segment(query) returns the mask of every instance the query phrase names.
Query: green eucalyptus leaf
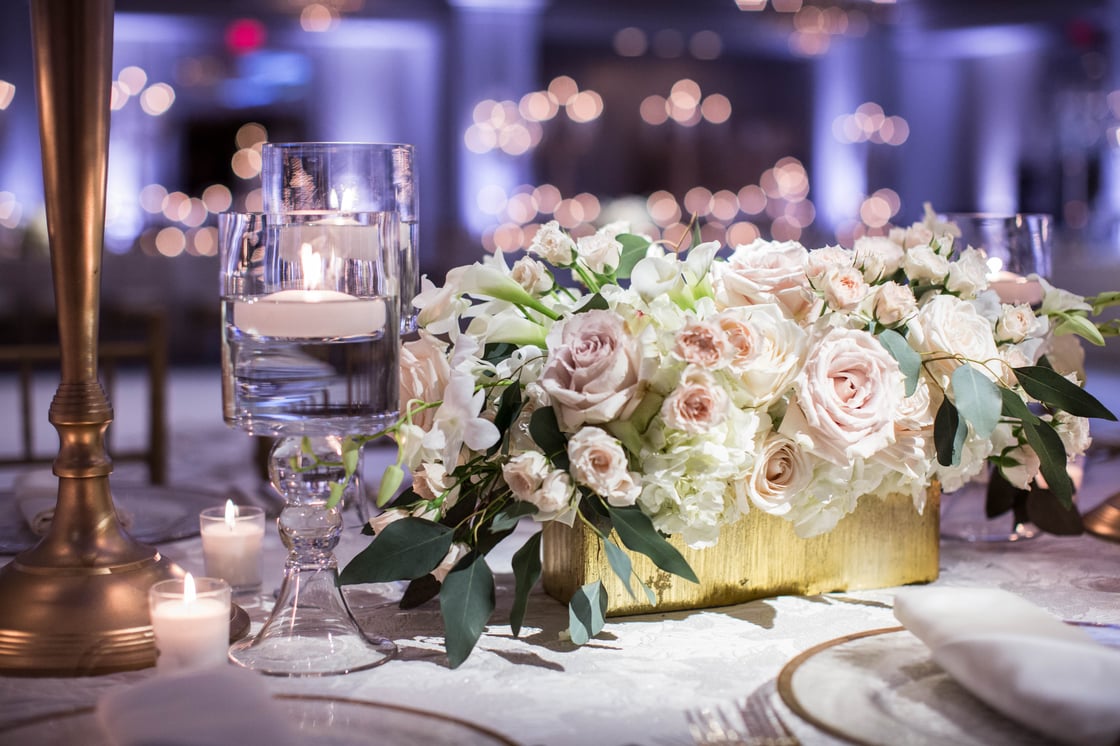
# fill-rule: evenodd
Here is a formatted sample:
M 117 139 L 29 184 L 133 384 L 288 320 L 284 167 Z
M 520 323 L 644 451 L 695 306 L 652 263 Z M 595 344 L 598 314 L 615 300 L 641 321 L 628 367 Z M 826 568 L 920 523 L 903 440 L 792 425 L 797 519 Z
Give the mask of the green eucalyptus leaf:
M 1115 421 L 1117 417 L 1093 396 L 1076 384 L 1070 381 L 1052 369 L 1041 366 L 1027 366 L 1013 369 L 1018 382 L 1029 395 L 1044 403 L 1079 417 L 1092 417 Z
M 538 508 L 531 503 L 519 500 L 514 500 L 495 513 L 494 517 L 490 525 L 493 532 L 503 532 L 513 528 L 517 525 L 522 517 L 538 513 Z
M 1002 412 L 1003 416 L 1012 418 L 1024 422 L 1036 422 L 1040 419 L 1032 412 L 1031 412 L 1027 403 L 1023 401 L 1019 394 L 1012 390 L 1004 387 L 1000 387 L 1000 391 L 1002 403 Z
M 1002 399 L 999 387 L 989 378 L 971 364 L 962 364 L 952 374 L 952 388 L 956 406 L 961 416 L 970 424 L 977 435 L 982 438 L 988 438 L 998 424 L 1002 408 Z
M 636 506 L 618 508 L 606 505 L 612 524 L 620 539 L 627 548 L 645 555 L 661 569 L 695 583 L 699 581 L 693 570 L 678 550 L 671 545 L 654 527 L 650 519 Z
M 493 342 L 485 344 L 483 352 L 482 360 L 493 365 L 497 365 L 505 360 L 517 350 L 518 346 L 514 344 L 506 342 Z
M 398 605 L 403 610 L 415 608 L 436 597 L 442 588 L 441 584 L 431 573 L 410 581 Z
M 934 427 L 934 440 L 939 464 L 946 466 L 954 466 L 960 463 L 963 445 L 967 432 L 967 424 L 959 415 L 957 409 L 947 396 L 936 413 Z
M 622 246 L 620 262 L 615 274 L 620 279 L 629 278 L 635 265 L 646 256 L 650 243 L 647 238 L 631 234 L 619 234 L 614 237 Z
M 445 557 L 453 541 L 451 528 L 433 522 L 415 517 L 408 517 L 390 523 L 360 552 L 352 559 L 340 573 L 339 584 L 352 584 L 416 579 L 431 572 Z
M 543 407 L 534 411 L 530 419 L 529 429 L 531 437 L 541 450 L 558 468 L 567 469 L 568 465 L 567 449 L 567 439 L 560 430 L 555 412 L 552 407 Z
M 596 292 L 584 301 L 573 313 L 582 313 L 593 310 L 609 310 L 609 305 L 605 298 L 600 293 Z
M 602 630 L 605 625 L 606 612 L 608 601 L 607 594 L 600 581 L 597 580 L 578 589 L 569 603 L 569 632 L 572 642 L 577 645 L 585 644 Z
M 524 401 L 521 395 L 521 387 L 519 382 L 515 380 L 512 384 L 506 387 L 499 399 L 498 407 L 495 414 L 494 423 L 500 434 L 504 435 L 520 413 L 524 405 Z M 492 453 L 496 451 L 503 439 L 499 438 L 499 440 L 491 450 Z
M 1028 443 L 1040 458 L 1040 471 L 1049 489 L 1064 505 L 1071 506 L 1074 487 L 1067 471 L 1067 454 L 1060 437 L 1049 422 L 1040 420 L 1035 423 L 1023 422 L 1023 432 Z
M 633 574 L 631 559 L 624 551 L 608 538 L 603 537 L 602 541 L 610 565 L 614 573 L 621 581 L 631 597 L 635 597 L 631 584 L 631 578 Z
M 1068 312 L 1057 315 L 1060 320 L 1055 326 L 1053 331 L 1056 335 L 1073 333 L 1085 339 L 1096 346 L 1105 346 L 1105 338 L 1094 322 L 1090 321 L 1083 313 Z
M 1050 490 L 1040 487 L 1036 484 L 1028 494 L 1026 500 L 1027 515 L 1032 523 L 1045 532 L 1057 535 L 1079 535 L 1085 532 L 1082 517 L 1074 504 L 1062 501 Z
M 445 644 L 451 668 L 456 668 L 466 660 L 477 643 L 495 607 L 495 588 L 493 574 L 482 555 L 471 554 L 459 562 L 444 580 L 439 594 L 441 614 L 443 618 L 445 634 Z
M 383 507 L 389 503 L 403 482 L 405 474 L 400 465 L 396 464 L 390 464 L 384 471 L 378 490 L 376 501 L 377 507 Z
M 913 395 L 917 387 L 921 371 L 921 357 L 909 344 L 903 336 L 894 330 L 885 329 L 877 337 L 881 343 L 898 363 L 901 371 L 905 377 L 905 396 Z
M 648 603 L 652 606 L 656 606 L 658 603 L 656 596 L 650 587 L 639 578 L 635 577 L 640 587 L 643 591 L 646 597 Z
M 510 615 L 510 623 L 514 638 L 519 636 L 527 606 L 529 594 L 541 575 L 541 532 L 536 532 L 513 554 L 512 565 L 515 582 L 515 593 Z
M 691 235 L 690 233 L 691 243 L 689 249 L 700 245 L 703 241 L 699 221 L 695 219 L 696 215 L 693 215 Z

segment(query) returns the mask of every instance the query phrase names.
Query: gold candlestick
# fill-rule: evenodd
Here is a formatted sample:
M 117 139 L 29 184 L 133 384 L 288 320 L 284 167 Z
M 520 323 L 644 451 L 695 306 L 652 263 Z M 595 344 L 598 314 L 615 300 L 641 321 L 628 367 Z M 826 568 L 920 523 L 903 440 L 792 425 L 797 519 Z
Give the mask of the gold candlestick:
M 100 289 L 108 147 L 114 0 L 31 0 L 32 28 L 38 95 L 46 209 L 60 340 L 61 380 L 48 415 L 59 434 L 60 448 L 52 469 L 59 478 L 57 505 L 48 535 L 0 569 L 0 673 L 36 675 L 86 675 L 153 666 L 155 649 L 147 604 L 147 591 L 155 581 L 183 574 L 154 548 L 137 543 L 125 532 L 117 517 L 109 486 L 112 463 L 105 448 L 105 435 L 113 413 L 97 374 Z

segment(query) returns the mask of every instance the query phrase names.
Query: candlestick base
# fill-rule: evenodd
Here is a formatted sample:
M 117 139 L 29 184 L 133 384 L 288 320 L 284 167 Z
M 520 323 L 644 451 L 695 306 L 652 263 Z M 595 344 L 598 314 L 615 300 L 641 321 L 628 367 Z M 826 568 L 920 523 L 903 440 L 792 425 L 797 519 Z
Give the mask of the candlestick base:
M 61 676 L 94 675 L 149 667 L 155 664 L 156 652 L 147 606 L 148 589 L 157 581 L 182 576 L 184 572 L 152 547 L 137 543 L 123 531 L 113 510 L 106 476 L 87 479 L 60 479 L 59 507 L 49 533 L 39 544 L 17 556 L 0 570 L 0 672 L 6 675 Z

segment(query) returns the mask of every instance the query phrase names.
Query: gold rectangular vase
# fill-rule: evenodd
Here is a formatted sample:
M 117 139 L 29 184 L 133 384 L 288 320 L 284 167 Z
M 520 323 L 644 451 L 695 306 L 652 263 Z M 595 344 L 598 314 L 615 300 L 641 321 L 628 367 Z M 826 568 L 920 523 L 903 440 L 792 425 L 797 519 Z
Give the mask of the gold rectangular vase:
M 556 523 L 545 524 L 543 584 L 547 593 L 565 604 L 582 585 L 600 579 L 609 595 L 608 616 L 730 605 L 760 598 L 888 587 L 935 580 L 939 566 L 939 492 L 931 488 L 924 512 L 919 515 L 908 496 L 892 495 L 885 499 L 866 497 L 829 533 L 808 539 L 797 538 L 789 521 L 754 510 L 733 526 L 723 528 L 718 545 L 707 549 L 690 549 L 676 536 L 669 540 L 685 557 L 701 581 L 697 585 L 658 569 L 647 557 L 629 552 L 635 573 L 654 593 L 658 602 L 652 606 L 637 585 L 632 597 L 612 571 L 598 537 L 579 522 L 572 528 Z

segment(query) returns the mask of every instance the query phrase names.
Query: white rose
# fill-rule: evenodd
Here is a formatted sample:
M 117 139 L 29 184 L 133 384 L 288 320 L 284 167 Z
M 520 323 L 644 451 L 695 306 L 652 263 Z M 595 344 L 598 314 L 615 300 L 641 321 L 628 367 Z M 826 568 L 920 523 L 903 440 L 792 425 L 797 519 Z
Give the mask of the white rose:
M 1092 443 L 1089 420 L 1085 418 L 1079 417 L 1064 412 L 1060 412 L 1055 416 L 1053 424 L 1063 443 L 1068 458 L 1073 458 L 1085 452 Z
M 973 297 L 989 286 L 987 276 L 989 271 L 986 252 L 968 246 L 963 252 L 958 259 L 950 263 L 946 287 L 949 291 L 957 293 L 962 297 L 969 298 Z
M 866 297 L 870 290 L 860 271 L 853 267 L 833 267 L 825 272 L 820 282 L 826 303 L 833 309 L 851 311 Z
M 620 318 L 613 312 L 605 310 L 591 310 L 555 324 L 548 335 L 549 357 L 539 382 L 550 398 L 562 429 L 569 432 L 586 423 L 599 423 L 626 418 L 635 403 L 639 387 L 640 352 L 637 343 L 626 331 Z
M 909 342 L 920 353 L 931 354 L 933 358 L 926 363 L 927 368 L 938 375 L 943 385 L 947 385 L 949 376 L 961 363 L 940 353 L 958 356 L 978 364 L 991 361 L 999 357 L 990 322 L 978 313 L 973 304 L 950 295 L 937 295 L 929 300 L 909 323 Z M 986 366 L 977 365 L 978 369 L 994 379 L 998 369 L 994 372 Z
M 872 313 L 875 319 L 885 326 L 892 326 L 906 320 L 917 312 L 917 304 L 912 291 L 909 286 L 891 281 L 875 286 L 872 304 Z
M 874 236 L 864 236 L 856 239 L 853 248 L 855 266 L 861 269 L 866 281 L 872 283 L 880 281 L 891 276 L 901 268 L 905 253 L 904 248 L 888 237 Z
M 555 266 L 565 267 L 572 264 L 574 256 L 575 245 L 571 238 L 561 229 L 558 222 L 554 220 L 543 225 L 538 229 L 531 242 L 528 250 L 540 256 Z
M 686 323 L 676 334 L 674 338 L 673 355 L 686 362 L 710 369 L 714 369 L 724 364 L 731 354 L 731 347 L 727 335 L 717 321 L 689 319 Z
M 790 511 L 792 499 L 808 486 L 812 475 L 812 464 L 798 445 L 788 438 L 772 432 L 767 437 L 759 453 L 753 470 L 746 480 L 738 483 L 750 503 L 764 512 L 774 515 L 785 515 Z
M 1020 445 L 1002 453 L 1005 460 L 1000 467 L 1000 472 L 1011 485 L 1021 490 L 1029 490 L 1032 482 L 1039 472 L 1040 466 L 1040 460 L 1036 452 L 1027 445 Z
M 1025 339 L 1029 336 L 1035 336 L 1040 325 L 1031 307 L 1027 304 L 1003 305 L 1001 315 L 995 327 L 996 338 L 1001 342 L 1009 342 L 1016 343 Z
M 854 457 L 867 458 L 886 447 L 894 439 L 894 422 L 904 395 L 904 385 L 898 364 L 875 337 L 865 331 L 835 327 L 827 330 L 812 343 L 802 372 L 795 384 L 796 396 L 781 425 L 780 432 L 806 445 L 809 450 L 838 465 L 848 464 Z
M 576 253 L 586 266 L 595 272 L 600 274 L 617 269 L 621 258 L 622 244 L 613 237 L 602 233 L 597 233 L 592 235 L 580 237 L 576 244 Z
M 510 271 L 511 277 L 529 293 L 535 295 L 539 295 L 551 289 L 553 285 L 553 279 L 543 264 L 531 257 L 526 256 L 517 260 L 513 265 Z
M 907 253 L 903 263 L 903 268 L 906 274 L 912 281 L 920 283 L 942 283 L 949 271 L 950 264 L 948 259 L 937 253 L 929 245 L 920 245 L 910 249 Z
M 400 345 L 399 395 L 401 412 L 407 412 L 410 402 L 430 403 L 440 401 L 450 376 L 450 368 L 446 355 L 446 344 L 421 329 L 418 338 Z M 435 416 L 435 407 L 418 411 L 412 418 L 412 423 L 426 431 L 430 429 Z
M 442 583 L 450 572 L 459 561 L 470 552 L 470 548 L 466 544 L 459 542 L 454 542 L 443 559 L 436 568 L 431 571 L 431 575 L 439 582 Z
M 808 341 L 807 333 L 795 322 L 787 318 L 776 305 L 768 304 L 729 309 L 719 314 L 715 319 L 726 334 L 733 353 L 728 366 L 740 386 L 735 395 L 737 404 L 754 407 L 765 407 L 783 395 L 800 369 Z
M 717 303 L 724 308 L 777 302 L 793 319 L 804 323 L 812 320 L 819 309 L 819 302 L 812 290 L 806 272 L 808 252 L 801 244 L 794 242 L 774 242 L 758 239 L 750 244 L 737 247 L 726 262 L 712 265 Z
M 540 487 L 544 479 L 551 471 L 551 467 L 546 457 L 538 451 L 527 451 L 511 458 L 502 465 L 502 475 L 514 495 L 518 500 L 532 502 L 531 497 Z
M 410 516 L 409 512 L 405 510 L 397 508 L 392 508 L 384 511 L 378 515 L 372 517 L 368 520 L 368 524 L 376 537 L 387 525 L 399 520 Z
M 616 507 L 625 507 L 635 503 L 641 491 L 637 475 L 629 471 L 627 457 L 621 443 L 600 428 L 585 427 L 573 435 L 569 440 L 567 447 L 571 471 L 577 482 L 584 485 Z
M 710 374 L 698 367 L 689 367 L 678 385 L 664 401 L 661 410 L 661 416 L 666 426 L 670 428 L 694 434 L 706 432 L 719 425 L 726 419 L 729 400 L 725 391 L 718 385 Z
M 552 470 L 542 481 L 541 485 L 527 501 L 537 506 L 539 512 L 535 518 L 549 518 L 554 517 L 568 508 L 575 493 L 571 480 L 567 472 L 560 470 Z
M 811 279 L 817 279 L 832 269 L 853 267 L 854 257 L 851 251 L 840 246 L 826 246 L 808 252 L 805 273 Z

